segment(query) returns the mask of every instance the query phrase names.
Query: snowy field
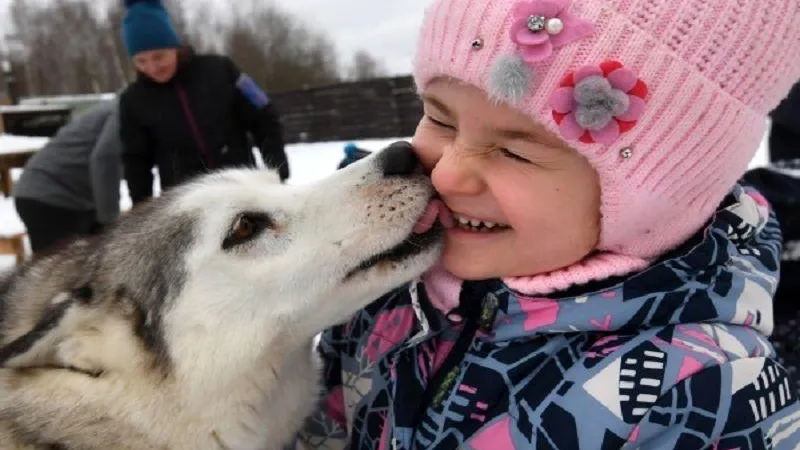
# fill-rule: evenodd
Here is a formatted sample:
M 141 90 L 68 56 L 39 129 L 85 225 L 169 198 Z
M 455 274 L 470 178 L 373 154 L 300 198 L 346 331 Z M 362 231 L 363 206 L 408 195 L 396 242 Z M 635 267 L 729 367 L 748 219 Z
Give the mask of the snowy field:
M 338 164 L 344 156 L 343 149 L 346 142 L 327 142 L 325 143 L 299 144 L 287 145 L 287 151 L 291 172 L 290 184 L 306 184 L 321 179 L 335 171 Z M 0 199 L 0 235 L 22 231 L 23 227 L 14 209 L 12 201 L 8 198 Z M 22 138 L 0 134 L 0 153 L 18 151 L 22 148 L 41 145 L 43 141 L 39 138 Z M 354 141 L 359 147 L 374 151 L 382 148 L 390 143 L 402 138 Z M 768 155 L 766 137 L 751 163 L 750 168 L 765 166 L 768 162 Z M 120 203 L 122 211 L 130 208 L 131 204 L 124 181 L 121 186 L 121 196 Z M 0 255 L 0 269 L 12 266 L 14 262 L 14 256 Z M 12 178 L 17 179 L 21 171 L 17 170 L 12 173 Z M 155 189 L 158 193 L 158 183 L 156 179 Z

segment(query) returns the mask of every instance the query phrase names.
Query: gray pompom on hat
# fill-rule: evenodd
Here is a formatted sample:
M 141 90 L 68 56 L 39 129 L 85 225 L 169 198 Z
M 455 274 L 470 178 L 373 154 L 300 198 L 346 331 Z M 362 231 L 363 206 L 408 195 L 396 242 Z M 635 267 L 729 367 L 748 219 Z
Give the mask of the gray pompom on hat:
M 499 56 L 493 61 L 489 74 L 489 94 L 491 99 L 507 102 L 513 105 L 519 104 L 530 90 L 533 80 L 533 70 L 520 56 L 513 54 Z
M 596 131 L 601 130 L 609 124 L 614 117 L 624 114 L 629 109 L 630 99 L 626 93 L 612 87 L 607 78 L 598 76 L 591 76 L 578 83 L 574 91 L 574 98 L 579 105 L 575 113 L 575 119 L 582 128 Z

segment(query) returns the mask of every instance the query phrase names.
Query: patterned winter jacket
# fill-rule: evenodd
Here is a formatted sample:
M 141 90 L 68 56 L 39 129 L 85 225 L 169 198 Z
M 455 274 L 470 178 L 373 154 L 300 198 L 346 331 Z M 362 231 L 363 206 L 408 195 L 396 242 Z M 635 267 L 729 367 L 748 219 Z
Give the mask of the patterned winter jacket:
M 413 283 L 372 304 L 347 323 L 324 333 L 319 348 L 326 362 L 325 375 L 328 393 L 320 412 L 311 418 L 299 441 L 307 448 L 342 449 L 471 449 L 478 450 L 557 449 L 793 449 L 800 448 L 800 407 L 786 371 L 773 359 L 774 351 L 767 338 L 773 327 L 771 296 L 776 287 L 781 234 L 761 195 L 737 186 L 723 203 L 707 229 L 683 247 L 639 274 L 546 298 L 532 298 L 513 292 L 499 280 L 462 283 L 457 310 L 446 316 L 432 307 L 422 281 Z

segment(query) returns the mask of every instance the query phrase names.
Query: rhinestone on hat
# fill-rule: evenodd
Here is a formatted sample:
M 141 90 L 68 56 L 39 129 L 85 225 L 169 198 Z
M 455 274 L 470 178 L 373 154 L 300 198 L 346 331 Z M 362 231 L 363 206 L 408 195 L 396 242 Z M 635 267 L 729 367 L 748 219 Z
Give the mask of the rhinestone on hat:
M 633 157 L 633 148 L 631 147 L 626 147 L 621 150 L 620 155 L 623 159 L 629 159 Z
M 478 50 L 482 48 L 484 44 L 483 39 L 479 38 L 476 39 L 471 42 L 471 47 L 476 50 Z
M 534 32 L 538 32 L 544 30 L 546 26 L 546 17 L 539 15 L 532 15 L 528 17 L 527 27 L 530 31 Z
M 548 34 L 553 35 L 557 35 L 562 32 L 564 28 L 564 24 L 562 20 L 558 18 L 551 18 L 546 21 L 545 27 Z

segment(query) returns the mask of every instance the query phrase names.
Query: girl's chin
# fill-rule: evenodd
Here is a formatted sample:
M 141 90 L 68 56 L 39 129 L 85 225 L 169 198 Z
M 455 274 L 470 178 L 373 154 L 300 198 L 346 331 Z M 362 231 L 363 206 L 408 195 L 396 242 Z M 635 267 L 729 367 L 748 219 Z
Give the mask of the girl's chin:
M 473 231 L 455 227 L 447 229 L 445 240 L 445 248 L 441 260 L 442 266 L 449 272 L 461 279 L 468 280 L 479 280 L 503 277 L 503 267 L 508 268 L 508 256 L 513 250 L 513 230 L 509 229 L 492 231 Z

